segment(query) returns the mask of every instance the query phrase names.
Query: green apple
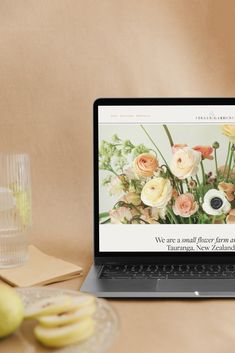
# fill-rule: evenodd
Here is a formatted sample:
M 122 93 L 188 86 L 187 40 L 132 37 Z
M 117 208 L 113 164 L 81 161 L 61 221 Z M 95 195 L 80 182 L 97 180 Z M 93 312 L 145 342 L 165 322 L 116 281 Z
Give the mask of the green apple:
M 14 332 L 20 325 L 23 319 L 24 315 L 24 307 L 20 297 L 18 295 L 15 290 L 8 286 L 0 283 L 0 338 L 7 336 Z
M 95 313 L 96 309 L 96 305 L 95 304 L 91 304 L 87 306 L 85 306 L 75 311 L 68 311 L 54 315 L 46 316 L 42 316 L 38 318 L 38 321 L 42 326 L 47 327 L 54 327 L 66 325 L 80 321 L 84 319 L 85 318 L 90 317 Z
M 63 347 L 68 345 L 77 343 L 84 340 L 88 338 L 93 334 L 94 330 L 94 320 L 89 317 L 79 322 L 70 325 L 53 328 L 44 327 L 39 325 L 35 327 L 34 332 L 36 338 L 39 342 L 45 346 L 50 347 Z

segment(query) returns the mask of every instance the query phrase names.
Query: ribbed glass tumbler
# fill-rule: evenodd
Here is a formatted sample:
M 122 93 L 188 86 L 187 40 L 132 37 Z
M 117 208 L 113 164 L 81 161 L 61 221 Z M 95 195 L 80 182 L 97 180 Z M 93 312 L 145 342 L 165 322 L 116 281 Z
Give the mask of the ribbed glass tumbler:
M 14 267 L 23 264 L 27 259 L 27 249 L 28 245 L 27 238 L 27 234 L 31 226 L 31 193 L 30 170 L 30 165 L 29 156 L 26 154 L 4 153 L 0 153 L 0 268 L 5 268 Z

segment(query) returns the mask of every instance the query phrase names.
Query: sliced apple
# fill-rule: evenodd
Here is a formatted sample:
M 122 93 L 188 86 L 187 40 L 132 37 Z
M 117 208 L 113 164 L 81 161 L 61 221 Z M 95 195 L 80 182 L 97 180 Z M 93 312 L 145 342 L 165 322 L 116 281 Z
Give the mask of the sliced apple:
M 96 298 L 94 296 L 87 294 L 82 294 L 78 296 L 71 297 L 72 299 L 71 308 L 70 306 L 70 311 L 76 310 L 81 308 L 89 306 L 93 304 L 95 304 Z
M 87 318 L 77 323 L 65 326 L 58 327 L 54 328 L 47 328 L 40 325 L 36 326 L 34 330 L 35 337 L 39 342 L 45 346 L 50 347 L 63 347 L 68 345 L 77 343 L 88 338 L 93 334 L 94 330 L 94 320 L 90 317 Z
M 95 313 L 96 309 L 96 305 L 93 303 L 91 304 L 83 307 L 78 310 L 74 311 L 69 311 L 60 313 L 56 315 L 44 316 L 39 317 L 38 320 L 41 325 L 45 327 L 54 327 L 71 324 L 72 323 L 77 322 L 87 317 L 91 316 Z
M 37 318 L 43 316 L 58 314 L 66 312 L 74 311 L 78 309 L 95 303 L 95 297 L 88 295 L 81 295 L 77 296 L 65 296 L 51 297 L 37 301 L 28 307 L 25 313 L 25 318 L 29 319 L 32 318 Z
M 39 300 L 34 303 L 33 303 L 26 308 L 25 313 L 25 318 L 28 319 L 37 318 L 38 316 L 45 315 L 51 315 L 68 310 L 69 309 L 72 302 L 72 297 L 62 295 L 64 296 L 51 297 Z

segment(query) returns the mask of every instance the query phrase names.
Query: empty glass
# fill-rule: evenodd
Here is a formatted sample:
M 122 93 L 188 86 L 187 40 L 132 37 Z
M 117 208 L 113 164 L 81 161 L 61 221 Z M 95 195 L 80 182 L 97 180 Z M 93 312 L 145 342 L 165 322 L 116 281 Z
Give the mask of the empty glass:
M 4 153 L 0 153 L 0 268 L 14 267 L 24 263 L 27 259 L 27 233 L 31 226 L 31 194 L 30 171 L 30 167 L 29 156 L 26 154 Z

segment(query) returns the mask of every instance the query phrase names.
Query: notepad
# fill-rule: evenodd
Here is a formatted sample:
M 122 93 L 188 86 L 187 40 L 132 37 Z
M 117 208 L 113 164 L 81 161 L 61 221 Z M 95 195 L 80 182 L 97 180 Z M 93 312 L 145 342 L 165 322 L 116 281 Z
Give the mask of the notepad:
M 8 283 L 13 286 L 20 287 L 24 287 L 41 285 L 45 285 L 59 282 L 74 278 L 82 275 L 82 268 L 76 265 L 52 256 L 46 254 L 41 251 L 36 247 L 30 244 L 28 251 L 29 251 L 29 257 L 27 262 L 23 266 L 15 268 L 9 269 L 0 269 L 0 279 Z

